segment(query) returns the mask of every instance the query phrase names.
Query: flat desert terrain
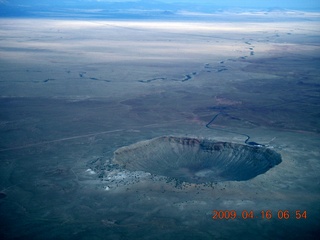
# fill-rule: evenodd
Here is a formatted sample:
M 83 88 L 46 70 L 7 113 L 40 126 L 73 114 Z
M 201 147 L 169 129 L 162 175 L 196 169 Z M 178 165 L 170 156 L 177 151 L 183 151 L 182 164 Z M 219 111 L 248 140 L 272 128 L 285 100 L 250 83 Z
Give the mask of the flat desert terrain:
M 183 21 L 179 22 L 21 19 L 0 19 L 0 229 L 2 239 L 229 239 L 316 239 L 320 232 L 320 107 L 320 34 L 318 18 L 301 17 L 278 21 L 233 22 L 229 21 Z M 220 172 L 216 178 L 210 178 L 215 172 L 202 164 L 213 151 L 224 152 L 222 168 L 231 166 L 227 176 Z M 259 166 L 254 156 L 261 156 L 269 161 L 272 155 L 278 157 L 274 164 Z M 192 166 L 183 166 L 184 159 L 194 162 Z M 235 162 L 240 160 L 248 163 L 232 166 Z M 217 145 L 209 145 L 213 142 L 222 143 Z

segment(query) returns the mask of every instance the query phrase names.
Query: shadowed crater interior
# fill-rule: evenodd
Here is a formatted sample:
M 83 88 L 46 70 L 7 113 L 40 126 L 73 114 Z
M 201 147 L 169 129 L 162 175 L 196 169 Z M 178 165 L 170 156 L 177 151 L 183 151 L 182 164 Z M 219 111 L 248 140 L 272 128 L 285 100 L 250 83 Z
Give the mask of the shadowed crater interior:
M 218 142 L 210 140 L 192 138 L 168 137 L 166 136 L 136 143 L 132 145 L 120 148 L 114 152 L 114 157 L 113 161 L 128 170 L 137 171 L 145 171 L 154 174 L 174 178 L 181 181 L 192 183 L 200 183 L 226 181 L 242 181 L 250 179 L 260 174 L 264 173 L 281 162 L 281 155 L 270 149 L 262 147 L 255 147 L 226 142 Z

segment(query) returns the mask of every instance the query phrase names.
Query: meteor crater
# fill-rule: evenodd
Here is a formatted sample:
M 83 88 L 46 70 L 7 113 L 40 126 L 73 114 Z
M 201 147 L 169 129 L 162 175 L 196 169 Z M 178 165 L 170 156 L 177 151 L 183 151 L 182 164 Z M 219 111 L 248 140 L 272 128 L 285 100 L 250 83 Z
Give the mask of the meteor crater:
M 258 147 L 232 143 L 228 142 L 221 142 L 205 139 L 168 136 L 164 136 L 140 142 L 120 148 L 114 152 L 114 157 L 113 161 L 129 171 L 144 171 L 153 174 L 173 178 L 177 180 L 192 183 L 200 183 L 230 181 L 243 181 L 251 179 L 266 172 L 271 168 L 281 163 L 281 155 L 273 150 L 263 147 Z

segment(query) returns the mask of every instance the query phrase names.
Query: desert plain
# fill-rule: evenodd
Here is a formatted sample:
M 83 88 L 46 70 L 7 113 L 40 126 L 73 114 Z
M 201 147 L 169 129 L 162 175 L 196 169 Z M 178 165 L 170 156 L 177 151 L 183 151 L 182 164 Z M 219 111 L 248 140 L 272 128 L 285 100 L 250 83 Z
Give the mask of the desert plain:
M 230 239 L 314 239 L 319 235 L 320 223 L 320 130 L 320 56 L 319 15 L 306 15 L 275 20 L 264 16 L 262 21 L 233 21 L 228 18 L 217 21 L 148 21 L 16 19 L 0 19 L 0 207 L 1 223 L 0 238 L 5 239 Z M 161 136 L 204 139 L 246 145 L 247 136 L 255 143 L 281 154 L 282 161 L 264 173 L 244 181 L 215 181 L 203 184 L 182 182 L 170 177 L 155 175 L 145 171 L 131 171 L 116 165 L 114 154 L 118 149 Z M 236 211 L 236 219 L 213 219 L 213 210 Z M 255 216 L 244 219 L 242 215 L 243 211 L 252 212 Z M 269 219 L 262 216 L 268 210 L 273 214 Z M 290 214 L 284 218 L 282 214 L 285 210 Z M 304 212 L 306 217 L 297 217 Z

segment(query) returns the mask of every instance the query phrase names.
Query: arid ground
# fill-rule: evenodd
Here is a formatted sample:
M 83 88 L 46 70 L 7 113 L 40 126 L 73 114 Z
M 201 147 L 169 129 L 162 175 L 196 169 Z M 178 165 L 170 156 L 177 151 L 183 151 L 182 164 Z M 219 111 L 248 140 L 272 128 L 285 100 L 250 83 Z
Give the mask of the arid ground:
M 319 236 L 320 222 L 320 107 L 320 34 L 318 17 L 303 16 L 275 21 L 238 22 L 224 21 L 190 22 L 68 20 L 0 19 L 0 229 L 1 239 L 219 239 L 312 239 Z M 215 181 L 204 184 L 188 183 L 142 171 L 129 171 L 114 163 L 114 152 L 120 148 L 162 136 L 205 139 L 246 145 L 247 138 L 261 146 L 281 154 L 282 162 L 264 173 L 245 181 Z M 237 215 L 234 220 L 222 215 L 233 209 Z M 214 210 L 221 211 L 221 219 L 214 219 Z

